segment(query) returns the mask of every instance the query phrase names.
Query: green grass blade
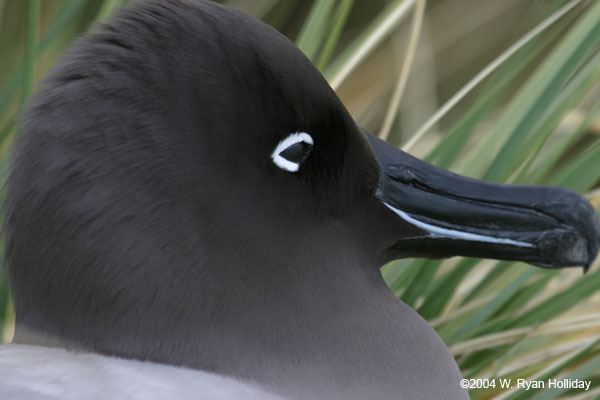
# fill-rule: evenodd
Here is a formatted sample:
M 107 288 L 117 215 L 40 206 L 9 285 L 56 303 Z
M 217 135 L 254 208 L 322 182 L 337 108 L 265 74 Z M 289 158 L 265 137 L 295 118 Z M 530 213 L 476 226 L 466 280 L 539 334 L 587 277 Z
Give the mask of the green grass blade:
M 452 164 L 460 155 L 471 138 L 477 125 L 497 103 L 497 102 L 507 86 L 527 64 L 533 57 L 532 52 L 525 52 L 526 55 L 532 55 L 519 63 L 512 62 L 507 70 L 502 72 L 504 76 L 486 90 L 474 105 L 467 111 L 465 115 L 442 139 L 438 144 L 425 158 L 426 161 L 433 162 L 438 166 L 442 168 L 449 168 Z M 542 49 L 536 45 L 535 49 Z M 523 50 L 529 50 L 529 46 Z
M 316 63 L 317 68 L 322 71 L 330 60 L 346 22 L 350 12 L 354 3 L 354 0 L 342 0 L 335 13 L 333 19 L 333 24 L 331 29 L 328 34 L 325 42 Z
M 497 103 L 500 97 L 525 68 L 550 45 L 554 43 L 557 37 L 562 31 L 562 27 L 572 23 L 574 12 L 562 18 L 555 28 L 542 37 L 533 40 L 511 56 L 510 60 L 496 74 L 472 106 L 467 111 L 465 115 L 442 139 L 438 144 L 425 158 L 428 162 L 433 162 L 441 168 L 450 168 L 454 162 L 459 157 L 471 138 L 477 125 Z
M 0 31 L 2 27 L 2 26 L 4 11 L 6 4 L 6 0 L 0 0 Z
M 71 0 L 65 4 L 64 8 L 60 12 L 56 20 L 45 35 L 41 39 L 39 43 L 39 50 L 37 56 L 41 56 L 49 48 L 65 29 L 73 20 L 76 15 L 90 0 Z
M 409 287 L 416 280 L 426 264 L 427 264 L 428 260 L 422 259 L 413 259 L 407 260 L 409 264 L 403 267 L 403 272 L 396 274 L 396 278 L 390 282 L 389 287 L 392 292 L 396 293 L 400 291 L 404 290 Z M 398 263 L 395 268 L 398 268 L 404 265 L 404 263 Z
M 496 264 L 482 280 L 481 282 L 470 290 L 461 303 L 463 305 L 472 301 L 479 297 L 492 287 L 493 283 L 503 275 L 509 273 L 510 269 L 511 263 L 507 261 L 501 261 Z
M 531 134 L 529 140 L 519 149 L 522 159 L 528 159 L 526 166 L 521 171 L 514 183 L 528 183 L 524 179 L 542 148 L 551 134 L 568 112 L 578 105 L 588 93 L 600 77 L 600 52 L 591 61 L 587 63 L 581 71 L 577 73 L 571 81 L 562 89 L 557 97 L 551 104 L 537 123 Z M 520 156 L 515 155 L 515 158 Z
M 490 317 L 506 303 L 510 300 L 513 295 L 519 290 L 520 286 L 533 276 L 535 270 L 528 268 L 519 273 L 515 278 L 511 279 L 510 283 L 496 294 L 491 300 L 470 318 L 463 323 L 461 323 L 459 328 L 446 340 L 446 344 L 450 345 L 473 335 L 476 327 L 480 326 L 483 321 Z
M 536 325 L 548 321 L 566 311 L 593 294 L 593 290 L 589 287 L 594 284 L 582 282 L 589 278 L 587 276 L 583 277 L 578 280 L 570 287 L 559 293 L 546 303 L 540 304 L 519 316 L 512 315 L 511 311 L 528 297 L 532 297 L 539 293 L 546 288 L 543 284 L 549 279 L 545 276 L 540 279 L 542 280 L 532 283 L 529 288 L 524 287 L 506 307 L 502 313 L 486 322 L 477 328 L 475 333 L 478 335 L 484 335 L 505 330 L 526 326 Z M 557 275 L 559 275 L 559 271 L 548 273 L 553 279 Z M 594 279 L 597 284 L 600 279 L 597 277 Z M 576 286 L 580 289 L 570 289 Z M 579 294 L 575 290 L 582 290 Z M 528 293 L 530 289 L 532 293 Z
M 86 4 L 88 0 L 74 0 L 68 2 L 61 11 L 58 17 L 48 32 L 39 42 L 37 50 L 37 57 L 42 56 L 49 47 L 60 34 L 66 25 L 71 22 L 72 18 Z M 22 68 L 17 71 L 8 79 L 7 83 L 0 92 L 0 121 L 4 118 L 10 104 L 18 90 L 23 84 L 25 77 L 25 70 Z
M 557 22 L 568 12 L 581 2 L 581 0 L 571 0 L 559 10 L 545 20 L 503 52 L 476 75 L 439 108 L 413 135 L 401 148 L 405 151 L 409 151 L 422 137 L 426 133 L 469 93 L 491 74 L 494 71 L 512 57 L 512 55 L 518 51 L 550 26 Z
M 38 28 L 39 11 L 40 5 L 39 0 L 29 0 L 28 7 L 28 12 L 27 31 L 25 52 L 24 67 L 25 72 L 24 76 L 22 92 L 22 103 L 24 103 L 31 93 L 33 89 L 33 85 L 35 80 L 35 64 L 38 42 L 37 36 Z
M 558 164 L 561 159 L 565 158 L 566 154 L 572 147 L 576 143 L 585 135 L 592 121 L 600 115 L 600 101 L 592 107 L 574 132 L 569 135 L 565 135 L 559 139 L 555 145 L 545 151 L 542 160 L 537 165 L 533 164 L 531 168 L 527 171 L 529 174 L 527 178 L 519 177 L 517 182 L 524 182 L 540 184 L 546 182 L 551 172 Z
M 334 0 L 317 0 L 313 5 L 296 41 L 296 45 L 301 49 L 306 56 L 312 60 L 315 58 L 318 50 L 322 45 L 325 35 L 330 13 L 335 3 Z
M 522 89 L 514 100 L 510 104 L 490 136 L 496 139 L 504 137 L 508 138 L 483 175 L 483 179 L 494 181 L 505 181 L 514 171 L 523 160 L 526 140 L 529 133 L 544 112 L 558 94 L 567 80 L 589 54 L 598 44 L 600 37 L 600 1 L 591 5 L 589 9 Z
M 412 260 L 408 259 L 398 259 L 400 260 L 395 260 L 387 264 L 381 269 L 382 277 L 386 283 L 386 284 L 394 293 L 400 289 L 399 284 L 405 281 L 405 276 L 409 275 L 409 273 L 413 271 L 407 267 L 411 264 Z
M 585 358 L 593 348 L 600 344 L 600 338 L 564 357 L 556 363 L 538 374 L 530 378 L 531 379 L 547 381 L 550 378 L 556 375 L 569 366 Z M 533 389 L 526 391 L 523 388 L 510 395 L 507 399 L 512 400 L 519 400 L 530 399 L 539 390 Z M 595 365 L 595 357 L 592 361 Z M 586 370 L 589 368 L 587 365 Z
M 96 17 L 96 21 L 102 21 L 106 19 L 111 16 L 115 9 L 124 4 L 126 2 L 123 0 L 105 0 Z
M 3 144 L 7 139 L 10 135 L 15 127 L 16 126 L 14 118 L 10 118 L 4 125 L 0 131 L 0 144 Z
M 525 313 L 511 322 L 511 327 L 514 328 L 535 324 L 552 318 L 559 315 L 574 306 L 581 301 L 594 293 L 600 286 L 600 272 L 596 271 L 597 272 L 588 274 L 582 277 L 569 287 L 556 295 L 549 301 L 538 305 Z
M 592 188 L 595 183 L 600 179 L 600 141 L 597 141 L 589 148 L 565 166 L 549 181 L 550 185 L 554 185 L 564 187 L 580 193 L 584 192 Z
M 419 269 L 414 277 L 412 282 L 406 286 L 406 289 L 400 298 L 404 303 L 414 307 L 416 300 L 425 293 L 440 265 L 441 265 L 441 261 L 437 260 L 425 260 L 422 265 L 415 267 Z
M 440 315 L 441 312 L 452 296 L 460 283 L 469 272 L 479 263 L 479 259 L 465 258 L 460 261 L 454 268 L 443 276 L 435 280 L 425 295 L 424 303 L 417 309 L 420 315 L 429 320 Z
M 546 286 L 552 279 L 556 278 L 558 271 L 554 270 L 555 271 L 536 271 L 539 278 L 531 283 L 522 286 L 519 290 L 506 304 L 500 311 L 499 309 L 501 315 L 511 314 L 511 312 L 520 310 L 524 306 L 533 298 L 544 290 Z
M 341 53 L 331 64 L 325 71 L 324 75 L 330 84 L 334 89 L 340 86 L 341 84 L 360 63 L 365 60 L 382 41 L 390 35 L 397 26 L 408 14 L 414 4 L 414 0 L 397 0 L 387 7 L 372 21 L 361 32 Z
M 600 355 L 597 355 L 585 363 L 563 378 L 557 378 L 560 379 L 571 379 L 569 380 L 577 379 L 581 380 L 587 378 L 600 370 Z M 566 388 L 552 388 L 552 390 L 545 390 L 540 392 L 535 398 L 537 400 L 551 400 L 559 398 L 559 397 L 570 389 L 565 387 Z M 580 394 L 584 394 L 584 390 L 583 389 L 576 391 Z

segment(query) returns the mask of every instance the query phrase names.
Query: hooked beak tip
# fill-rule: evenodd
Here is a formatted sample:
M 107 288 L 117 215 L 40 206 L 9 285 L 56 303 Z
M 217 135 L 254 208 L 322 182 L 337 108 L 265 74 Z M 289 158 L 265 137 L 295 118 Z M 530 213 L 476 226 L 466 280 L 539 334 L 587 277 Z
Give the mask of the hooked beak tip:
M 380 201 L 406 223 L 415 227 L 419 231 L 400 235 L 393 248 L 403 255 L 438 258 L 458 255 L 523 261 L 546 268 L 559 268 L 583 266 L 584 272 L 588 272 L 597 256 L 600 245 L 600 221 L 594 209 L 583 197 L 566 189 L 543 186 L 528 186 L 510 185 L 479 181 L 445 171 L 417 159 L 374 137 L 367 135 L 381 169 L 380 184 L 376 194 Z

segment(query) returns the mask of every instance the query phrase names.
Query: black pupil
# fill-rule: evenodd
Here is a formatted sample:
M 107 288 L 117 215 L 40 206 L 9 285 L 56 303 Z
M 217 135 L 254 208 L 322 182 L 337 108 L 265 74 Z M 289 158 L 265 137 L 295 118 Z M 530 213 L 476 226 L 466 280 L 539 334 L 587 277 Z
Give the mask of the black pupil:
M 306 142 L 302 141 L 303 142 L 298 142 L 290 146 L 280 153 L 280 156 L 291 162 L 296 163 L 300 163 L 304 161 L 312 149 L 312 145 Z

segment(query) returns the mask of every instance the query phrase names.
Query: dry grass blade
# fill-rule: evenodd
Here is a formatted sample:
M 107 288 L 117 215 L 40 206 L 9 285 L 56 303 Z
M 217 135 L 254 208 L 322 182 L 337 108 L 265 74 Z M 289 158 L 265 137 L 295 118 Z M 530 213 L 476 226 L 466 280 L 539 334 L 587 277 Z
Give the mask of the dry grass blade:
M 459 102 L 478 85 L 501 65 L 508 60 L 511 56 L 537 36 L 560 19 L 583 0 L 572 0 L 562 7 L 524 36 L 507 49 L 476 75 L 442 106 L 438 110 L 435 114 L 430 117 L 402 148 L 405 151 L 409 152 L 420 139 L 444 116 Z
M 353 51 L 340 67 L 336 68 L 336 71 L 329 76 L 331 74 L 325 73 L 333 89 L 337 89 L 362 61 L 387 37 L 388 37 L 395 28 L 406 16 L 414 4 L 415 0 L 404 0 L 397 3 L 389 12 L 385 12 L 383 20 L 377 24 L 375 29 L 358 45 L 357 49 Z
M 453 355 L 457 355 L 483 349 L 487 349 L 514 342 L 524 336 L 532 338 L 542 336 L 555 335 L 572 332 L 581 332 L 588 329 L 593 329 L 600 328 L 600 313 L 591 313 L 581 316 L 552 320 L 542 325 L 536 326 L 530 326 L 502 331 L 478 337 L 460 342 L 450 347 L 450 350 Z M 599 329 L 597 333 L 600 333 Z
M 570 352 L 545 368 L 532 376 L 528 377 L 529 380 L 540 380 L 546 376 L 552 376 L 556 370 L 560 370 L 562 366 L 569 363 L 569 361 L 578 358 L 586 350 L 594 345 L 599 341 L 596 337 L 592 339 L 587 339 L 584 343 L 582 348 L 578 346 L 578 348 Z M 498 400 L 507 399 L 521 390 L 519 387 L 515 386 L 496 397 L 493 399 Z
M 382 140 L 387 140 L 394 121 L 396 117 L 400 103 L 414 60 L 423 22 L 426 0 L 417 0 L 413 16 L 412 26 L 409 40 L 409 44 L 406 53 L 405 59 L 397 82 L 381 129 L 378 135 Z

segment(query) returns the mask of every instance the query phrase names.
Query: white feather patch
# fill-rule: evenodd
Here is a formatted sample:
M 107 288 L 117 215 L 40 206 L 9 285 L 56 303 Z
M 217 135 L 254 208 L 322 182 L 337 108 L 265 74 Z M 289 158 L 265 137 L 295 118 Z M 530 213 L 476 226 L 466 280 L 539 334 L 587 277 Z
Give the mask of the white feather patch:
M 0 346 L 0 399 L 29 400 L 162 400 L 184 399 L 205 400 L 283 400 L 252 383 L 202 371 L 148 362 L 129 360 L 89 353 L 68 351 L 63 349 L 30 345 L 9 344 Z
M 314 142 L 312 138 L 308 133 L 304 132 L 297 132 L 291 134 L 281 141 L 277 146 L 271 156 L 274 163 L 280 168 L 292 172 L 297 172 L 301 164 L 292 162 L 284 158 L 279 154 L 292 145 L 297 143 L 304 142 L 314 146 Z

